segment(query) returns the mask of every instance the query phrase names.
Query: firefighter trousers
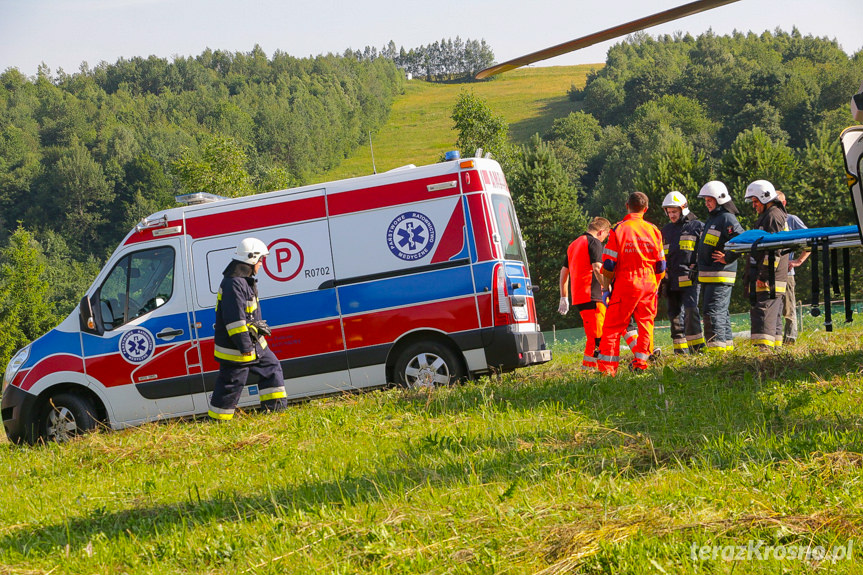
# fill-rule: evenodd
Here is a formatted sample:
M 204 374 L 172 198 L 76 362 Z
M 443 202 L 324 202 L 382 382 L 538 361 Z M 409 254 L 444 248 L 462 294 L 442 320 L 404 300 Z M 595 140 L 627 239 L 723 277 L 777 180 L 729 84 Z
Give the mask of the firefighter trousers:
M 702 300 L 702 314 L 705 340 L 708 351 L 733 351 L 733 339 L 729 309 L 733 284 L 715 283 L 704 283 L 703 287 Z
M 777 297 L 771 298 L 769 292 L 757 292 L 756 301 L 750 308 L 751 334 L 751 342 L 755 345 L 771 348 L 776 347 L 781 347 L 783 338 L 781 326 L 783 307 L 783 301 L 782 294 L 777 294 Z
M 675 354 L 683 354 L 700 352 L 704 347 L 705 342 L 698 305 L 699 283 L 679 290 L 668 290 L 667 295 L 668 315 L 670 323 L 673 348 Z
M 617 373 L 620 357 L 620 339 L 626 330 L 630 320 L 634 319 L 638 327 L 637 340 L 633 349 L 634 358 L 633 367 L 640 369 L 645 369 L 652 350 L 653 330 L 657 307 L 657 285 L 654 273 L 641 271 L 622 278 L 616 278 L 615 285 L 607 310 L 600 346 L 600 354 L 598 360 L 598 367 L 600 372 L 613 375 Z
M 798 336 L 798 324 L 796 308 L 795 285 L 796 281 L 794 275 L 788 275 L 786 285 L 786 290 L 783 295 L 783 310 L 782 317 L 778 320 L 780 325 L 784 322 L 784 328 L 780 328 L 783 334 L 783 343 L 791 343 L 795 342 Z
M 227 362 L 221 362 L 219 372 L 210 402 L 209 416 L 214 419 L 223 420 L 228 420 L 232 418 L 250 372 L 259 376 L 258 388 L 262 408 L 269 410 L 276 410 L 286 407 L 286 395 L 283 372 L 279 361 L 270 349 L 266 348 L 260 351 L 258 361 L 251 365 L 246 365 Z

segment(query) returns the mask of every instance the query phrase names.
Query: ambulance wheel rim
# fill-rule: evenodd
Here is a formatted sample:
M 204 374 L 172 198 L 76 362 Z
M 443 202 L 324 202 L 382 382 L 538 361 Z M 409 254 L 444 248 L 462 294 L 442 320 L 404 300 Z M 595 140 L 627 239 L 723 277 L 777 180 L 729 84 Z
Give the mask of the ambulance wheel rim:
M 46 432 L 48 439 L 59 443 L 67 441 L 76 435 L 78 430 L 78 426 L 74 415 L 67 407 L 59 407 L 61 408 L 51 410 L 48 415 L 48 419 L 46 428 Z
M 425 352 L 427 353 L 419 353 L 410 360 L 405 370 L 405 374 L 408 386 L 412 388 L 430 388 L 439 385 L 447 385 L 450 381 L 450 373 L 449 368 L 445 360 L 436 354 Z
M 63 392 L 50 398 L 42 414 L 39 426 L 41 437 L 46 441 L 62 443 L 69 441 L 78 436 L 96 428 L 98 421 L 93 402 L 82 394 Z

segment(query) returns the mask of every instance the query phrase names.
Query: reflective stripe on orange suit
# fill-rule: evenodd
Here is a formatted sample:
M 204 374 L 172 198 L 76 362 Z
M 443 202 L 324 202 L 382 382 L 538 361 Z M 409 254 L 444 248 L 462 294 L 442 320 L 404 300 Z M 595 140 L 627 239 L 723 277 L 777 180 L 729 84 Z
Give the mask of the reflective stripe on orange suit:
M 600 371 L 612 374 L 616 373 L 619 362 L 620 337 L 626 329 L 631 316 L 638 326 L 638 338 L 634 350 L 634 365 L 645 365 L 652 350 L 654 321 L 657 309 L 657 287 L 665 272 L 657 272 L 657 268 L 664 266 L 664 254 L 661 234 L 655 225 L 643 220 L 643 214 L 630 213 L 612 230 L 602 259 L 614 262 L 614 286 L 606 314 L 600 346 L 598 365 Z
M 581 310 L 579 312 L 583 322 L 586 340 L 582 366 L 593 368 L 597 367 L 597 352 L 603 329 L 606 307 L 602 302 L 596 302 L 596 308 Z

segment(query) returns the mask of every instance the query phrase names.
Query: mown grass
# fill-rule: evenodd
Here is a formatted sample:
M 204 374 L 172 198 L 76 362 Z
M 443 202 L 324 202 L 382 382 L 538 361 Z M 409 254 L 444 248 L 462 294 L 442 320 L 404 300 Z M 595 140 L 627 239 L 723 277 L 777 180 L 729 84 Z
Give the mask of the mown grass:
M 475 83 L 431 83 L 415 79 L 405 83 L 405 93 L 396 99 L 387 123 L 378 133 L 372 135 L 375 165 L 379 172 L 409 164 L 422 165 L 437 162 L 446 151 L 454 149 L 457 136 L 450 116 L 457 97 L 463 91 L 472 92 L 487 101 L 494 113 L 502 115 L 509 125 L 512 142 L 524 143 L 535 133 L 543 134 L 551 127 L 553 120 L 578 109 L 578 105 L 568 100 L 567 92 L 572 85 L 583 87 L 588 72 L 602 64 L 588 65 L 529 68 L 508 73 L 492 81 Z M 321 182 L 363 175 L 372 173 L 372 156 L 368 144 L 357 147 L 352 156 L 333 169 L 316 179 Z
M 647 374 L 603 378 L 576 370 L 580 355 L 571 347 L 557 347 L 554 362 L 505 376 L 425 393 L 393 389 L 307 402 L 279 414 L 248 413 L 227 424 L 185 421 L 91 435 L 69 444 L 27 448 L 0 444 L 0 573 L 568 573 L 859 573 L 863 564 L 859 539 L 863 531 L 863 379 L 860 329 L 843 329 L 831 334 L 809 334 L 796 347 L 764 357 L 741 341 L 733 354 L 719 357 L 665 358 Z M 852 558 L 833 563 L 802 560 L 729 561 L 692 559 L 692 545 L 746 545 L 751 539 L 764 545 L 845 546 L 852 540 Z

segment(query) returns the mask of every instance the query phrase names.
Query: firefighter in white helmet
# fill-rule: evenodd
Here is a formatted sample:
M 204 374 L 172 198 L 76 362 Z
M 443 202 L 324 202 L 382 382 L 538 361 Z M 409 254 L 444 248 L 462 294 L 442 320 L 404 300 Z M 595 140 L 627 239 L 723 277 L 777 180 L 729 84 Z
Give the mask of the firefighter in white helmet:
M 738 211 L 726 187 L 722 182 L 713 180 L 707 183 L 702 187 L 698 195 L 704 199 L 709 215 L 700 238 L 696 246 L 696 262 L 698 282 L 702 285 L 702 315 L 707 351 L 729 351 L 733 349 L 733 341 L 729 310 L 731 294 L 737 271 L 737 255 L 724 251 L 725 244 L 732 238 L 742 233 L 743 229 L 736 217 Z
M 704 225 L 689 209 L 685 196 L 680 191 L 672 191 L 664 198 L 662 206 L 670 221 L 661 230 L 667 264 L 667 271 L 663 286 L 667 303 L 668 316 L 671 324 L 672 343 L 675 354 L 685 354 L 699 352 L 704 348 L 705 343 L 698 306 L 699 284 L 694 280 L 695 256 L 695 247 L 702 233 Z
M 273 411 L 283 409 L 286 405 L 286 395 L 283 372 L 280 362 L 268 347 L 265 335 L 270 335 L 270 329 L 263 320 L 259 305 L 256 274 L 262 266 L 264 257 L 269 253 L 267 246 L 258 238 L 245 238 L 238 245 L 231 261 L 224 271 L 217 298 L 214 343 L 214 354 L 220 368 L 211 399 L 208 414 L 213 420 L 231 420 L 250 371 L 260 376 L 258 384 L 261 404 L 264 409 Z
M 788 254 L 782 254 L 780 250 L 754 250 L 750 255 L 747 273 L 750 302 L 751 338 L 752 343 L 764 351 L 782 346 L 782 335 L 780 320 L 782 312 L 782 300 L 786 287 L 788 268 Z M 755 180 L 746 188 L 745 199 L 751 202 L 758 215 L 754 228 L 770 233 L 774 233 L 787 230 L 787 211 L 779 199 L 773 184 L 766 180 Z

